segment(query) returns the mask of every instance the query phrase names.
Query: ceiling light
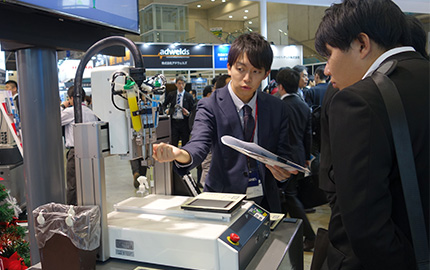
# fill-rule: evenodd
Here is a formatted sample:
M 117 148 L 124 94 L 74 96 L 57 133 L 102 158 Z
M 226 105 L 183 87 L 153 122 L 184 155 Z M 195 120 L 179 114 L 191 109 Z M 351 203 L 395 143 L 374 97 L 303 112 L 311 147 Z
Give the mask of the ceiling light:
M 229 15 L 230 20 L 232 18 L 234 17 L 231 15 Z
M 226 0 L 222 0 L 223 3 L 227 1 Z
M 210 1 L 215 2 L 215 0 L 212 0 Z
M 247 16 L 243 16 L 244 20 L 245 19 L 249 18 Z
M 248 10 L 244 10 L 245 13 L 248 13 L 250 11 Z
M 252 21 L 249 21 L 248 24 L 252 24 Z
M 200 3 L 198 6 L 197 4 L 197 8 L 201 8 L 201 7 Z

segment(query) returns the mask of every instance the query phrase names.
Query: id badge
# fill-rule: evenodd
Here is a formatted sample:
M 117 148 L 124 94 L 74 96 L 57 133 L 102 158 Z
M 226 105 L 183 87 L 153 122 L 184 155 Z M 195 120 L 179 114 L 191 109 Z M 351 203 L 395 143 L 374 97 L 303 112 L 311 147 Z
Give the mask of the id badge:
M 258 197 L 263 196 L 263 190 L 261 180 L 259 176 L 258 170 L 253 170 L 255 171 L 250 171 L 249 176 L 249 180 L 246 195 L 247 195 L 246 198 L 249 199 L 255 198 Z

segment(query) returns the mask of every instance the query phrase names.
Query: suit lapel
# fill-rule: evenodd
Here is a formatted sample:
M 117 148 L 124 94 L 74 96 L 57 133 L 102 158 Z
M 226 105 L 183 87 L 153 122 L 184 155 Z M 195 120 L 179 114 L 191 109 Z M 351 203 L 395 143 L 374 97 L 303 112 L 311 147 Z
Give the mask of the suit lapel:
M 258 91 L 257 92 L 257 101 L 258 111 L 257 122 L 258 128 L 258 145 L 262 146 L 262 147 L 266 148 L 267 142 L 269 141 L 268 138 L 270 138 L 270 131 L 266 124 L 264 123 L 269 123 L 270 121 L 270 112 L 269 108 L 270 104 L 267 104 L 267 99 L 264 94 Z
M 244 139 L 242 127 L 239 123 L 240 123 L 240 119 L 233 101 L 229 93 L 227 86 L 216 90 L 217 92 L 217 99 L 219 107 L 221 111 L 224 116 L 224 119 L 228 124 L 231 130 L 231 135 L 237 138 L 242 140 Z

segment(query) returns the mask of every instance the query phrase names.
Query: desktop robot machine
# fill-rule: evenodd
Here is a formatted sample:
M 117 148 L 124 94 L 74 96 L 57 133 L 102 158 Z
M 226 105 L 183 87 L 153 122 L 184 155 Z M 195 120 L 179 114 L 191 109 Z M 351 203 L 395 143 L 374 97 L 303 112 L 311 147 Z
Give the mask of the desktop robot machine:
M 171 174 L 171 164 L 159 164 L 152 159 L 152 144 L 161 141 L 165 133 L 169 133 L 170 124 L 159 116 L 160 96 L 164 94 L 166 79 L 161 75 L 146 78 L 141 53 L 134 43 L 123 37 L 109 37 L 98 42 L 89 49 L 81 61 L 76 74 L 75 85 L 77 89 L 82 88 L 82 76 L 85 65 L 99 51 L 110 46 L 124 46 L 129 49 L 134 61 L 134 66 L 112 66 L 93 69 L 91 79 L 94 111 L 101 121 L 94 123 L 82 123 L 82 111 L 80 106 L 75 106 L 75 143 L 78 201 L 79 205 L 99 205 L 101 209 L 101 217 L 102 235 L 98 259 L 105 262 L 109 257 L 175 267 L 197 269 L 245 269 L 248 264 L 270 233 L 269 213 L 254 203 L 244 201 L 244 195 L 233 194 L 203 193 L 194 197 L 174 196 L 169 185 Z M 104 156 L 114 154 L 129 160 L 143 157 L 143 165 L 154 166 L 154 184 L 141 179 L 141 186 L 138 192 L 139 197 L 132 197 L 115 205 L 113 212 L 107 214 L 104 169 Z M 75 104 L 81 104 L 80 91 L 75 91 Z M 163 135 L 157 138 L 157 132 Z

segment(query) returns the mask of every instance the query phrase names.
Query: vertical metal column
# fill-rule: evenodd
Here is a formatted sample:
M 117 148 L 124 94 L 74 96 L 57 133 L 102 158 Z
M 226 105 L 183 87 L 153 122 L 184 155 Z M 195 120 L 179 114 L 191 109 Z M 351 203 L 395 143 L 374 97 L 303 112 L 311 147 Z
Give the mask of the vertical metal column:
M 260 0 L 260 31 L 261 35 L 267 39 L 268 34 L 267 25 L 267 0 Z M 268 84 L 268 78 L 264 80 L 263 80 L 261 85 L 261 89 L 264 89 Z
M 52 49 L 30 48 L 16 51 L 17 69 L 19 75 L 20 111 L 22 122 L 24 165 L 27 197 L 28 224 L 30 235 L 30 247 L 31 263 L 34 264 L 40 261 L 38 248 L 34 234 L 32 211 L 39 206 L 50 202 L 65 203 L 64 161 L 61 137 L 61 123 L 60 119 L 57 60 L 56 50 Z
M 75 144 L 76 178 L 76 182 L 77 199 L 78 205 L 99 205 L 101 213 L 100 226 L 101 224 L 101 241 L 97 256 L 97 260 L 105 261 L 110 258 L 109 249 L 109 243 L 107 217 L 106 192 L 105 177 L 105 167 L 104 162 L 103 149 L 109 149 L 108 138 L 108 133 L 106 123 L 102 122 L 88 122 L 75 124 L 74 132 Z

